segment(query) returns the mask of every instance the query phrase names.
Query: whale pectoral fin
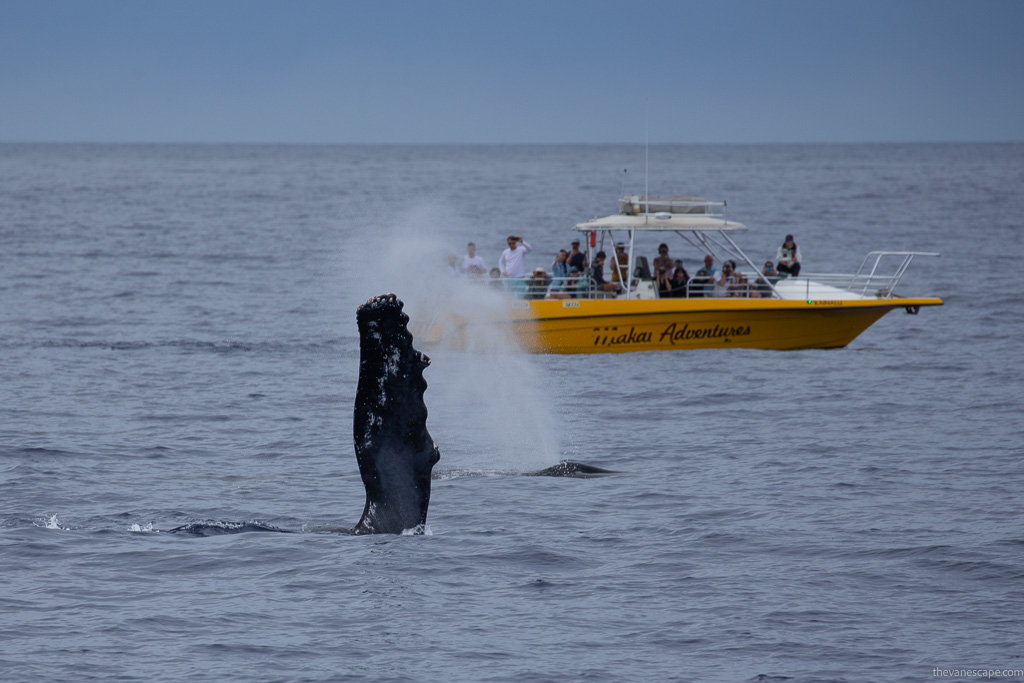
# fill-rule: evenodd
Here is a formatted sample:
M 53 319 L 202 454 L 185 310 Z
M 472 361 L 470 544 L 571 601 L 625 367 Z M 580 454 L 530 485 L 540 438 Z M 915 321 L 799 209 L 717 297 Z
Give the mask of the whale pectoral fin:
M 379 533 L 398 533 L 425 524 L 429 502 L 431 469 L 441 457 L 426 428 L 427 409 L 422 396 L 426 386 L 422 373 L 431 361 L 412 346 L 412 336 L 407 329 L 408 317 L 402 312 L 403 304 L 393 293 L 371 298 L 356 311 L 360 337 L 360 373 L 356 395 L 353 430 L 358 464 L 366 492 L 366 501 L 362 517 L 353 531 L 358 534 Z

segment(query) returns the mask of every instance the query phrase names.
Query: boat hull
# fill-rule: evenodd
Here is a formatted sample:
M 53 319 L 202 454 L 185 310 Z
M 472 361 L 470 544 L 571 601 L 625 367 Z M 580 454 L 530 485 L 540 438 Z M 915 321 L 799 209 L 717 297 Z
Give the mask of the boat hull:
M 533 353 L 610 353 L 642 351 L 720 348 L 749 348 L 783 350 L 844 347 L 882 316 L 893 309 L 940 305 L 942 300 L 934 298 L 893 298 L 822 301 L 724 299 L 517 301 L 511 311 L 501 316 L 464 316 L 451 313 L 442 324 L 436 324 L 427 334 L 427 345 L 461 348 L 469 347 L 481 324 L 490 333 L 496 331 L 513 336 L 522 348 Z

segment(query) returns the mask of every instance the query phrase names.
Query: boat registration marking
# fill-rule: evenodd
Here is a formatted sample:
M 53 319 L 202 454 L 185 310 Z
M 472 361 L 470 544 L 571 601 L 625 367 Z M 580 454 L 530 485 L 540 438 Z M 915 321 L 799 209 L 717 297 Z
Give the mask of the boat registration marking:
M 815 305 L 842 306 L 843 304 L 842 300 L 818 300 L 816 301 L 808 301 L 809 304 Z
M 571 300 L 565 300 L 561 303 L 563 308 L 580 308 L 580 302 Z

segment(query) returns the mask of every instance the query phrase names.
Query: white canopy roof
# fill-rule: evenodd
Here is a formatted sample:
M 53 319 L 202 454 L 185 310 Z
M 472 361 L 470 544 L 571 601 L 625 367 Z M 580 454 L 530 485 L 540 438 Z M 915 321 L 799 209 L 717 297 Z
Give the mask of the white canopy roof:
M 575 226 L 576 231 L 596 231 L 629 230 L 659 232 L 664 231 L 740 231 L 748 229 L 744 224 L 712 216 L 697 214 L 677 214 L 659 213 L 646 215 L 615 215 L 593 219 Z

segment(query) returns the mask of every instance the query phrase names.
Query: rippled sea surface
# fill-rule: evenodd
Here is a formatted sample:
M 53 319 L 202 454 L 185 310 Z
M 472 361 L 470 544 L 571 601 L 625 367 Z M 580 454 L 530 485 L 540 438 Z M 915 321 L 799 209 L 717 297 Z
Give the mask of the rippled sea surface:
M 496 261 L 508 233 L 522 233 L 534 247 L 529 265 L 546 266 L 578 221 L 615 212 L 620 191 L 643 192 L 643 149 L 626 146 L 150 146 L 0 145 L 0 679 L 16 681 L 318 681 L 322 680 L 609 681 L 935 681 L 934 669 L 1024 670 L 1024 346 L 1024 307 L 1019 269 L 1024 252 L 1024 145 L 652 146 L 650 192 L 729 200 L 729 216 L 750 226 L 740 241 L 754 260 L 772 257 L 785 232 L 795 233 L 809 271 L 850 272 L 871 249 L 941 251 L 941 258 L 915 260 L 901 290 L 946 300 L 916 316 L 893 311 L 845 349 L 791 352 L 743 350 L 491 358 L 439 351 L 426 375 L 430 430 L 441 450 L 426 536 L 361 537 L 315 532 L 317 525 L 354 525 L 364 502 L 350 435 L 358 356 L 354 306 L 382 290 L 412 296 L 410 278 L 385 274 L 433 267 L 429 245 L 459 253 L 471 238 L 487 261 Z M 183 537 L 165 532 L 177 525 L 206 520 L 263 522 L 304 533 Z M 622 472 L 595 480 L 515 476 L 564 457 Z

